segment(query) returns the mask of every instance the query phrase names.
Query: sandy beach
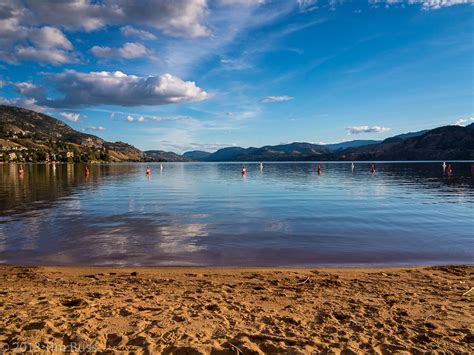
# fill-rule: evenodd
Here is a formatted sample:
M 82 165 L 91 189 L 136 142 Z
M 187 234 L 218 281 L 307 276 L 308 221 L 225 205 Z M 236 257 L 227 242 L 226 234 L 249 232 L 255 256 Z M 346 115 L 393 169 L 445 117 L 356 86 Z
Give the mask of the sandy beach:
M 473 315 L 474 279 L 474 266 L 451 266 L 373 269 L 241 269 L 173 268 L 13 267 L 4 265 L 0 269 L 0 343 L 3 350 L 51 352 L 72 351 L 98 351 L 106 353 L 121 351 L 186 354 L 211 354 L 314 353 L 370 353 L 443 351 L 459 353 L 472 352 L 474 344 Z

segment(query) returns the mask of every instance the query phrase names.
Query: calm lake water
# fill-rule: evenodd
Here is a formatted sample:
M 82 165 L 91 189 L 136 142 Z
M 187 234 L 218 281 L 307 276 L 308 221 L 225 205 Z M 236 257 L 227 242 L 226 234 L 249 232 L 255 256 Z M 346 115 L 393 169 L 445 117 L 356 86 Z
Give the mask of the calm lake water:
M 162 265 L 251 266 L 380 265 L 474 263 L 474 180 L 471 174 L 471 163 L 453 163 L 453 177 L 445 176 L 440 163 L 377 163 L 375 176 L 370 175 L 370 163 L 356 163 L 353 172 L 350 163 L 321 163 L 321 176 L 317 175 L 317 163 L 265 163 L 262 171 L 257 163 L 246 164 L 248 175 L 241 177 L 241 164 L 227 163 L 165 163 L 162 172 L 159 164 L 151 164 L 152 175 L 149 180 L 145 175 L 146 164 L 112 164 L 92 165 L 90 177 L 84 175 L 84 165 L 62 164 L 46 164 L 26 165 L 24 178 L 19 177 L 17 164 L 0 164 L 0 262 L 17 264 Z

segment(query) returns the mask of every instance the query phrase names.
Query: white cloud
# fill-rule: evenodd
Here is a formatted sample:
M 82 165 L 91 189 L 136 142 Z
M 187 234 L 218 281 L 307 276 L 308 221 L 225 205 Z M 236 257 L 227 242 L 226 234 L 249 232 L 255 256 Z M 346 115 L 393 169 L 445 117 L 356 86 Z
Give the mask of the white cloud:
M 121 31 L 123 35 L 137 37 L 143 40 L 152 40 L 157 39 L 155 35 L 149 32 L 144 30 L 140 30 L 128 25 L 120 28 Z
M 457 5 L 468 4 L 472 4 L 472 0 L 369 0 L 369 4 L 384 4 L 388 6 L 391 5 L 421 5 L 422 9 L 427 10 L 434 10 L 446 7 Z
M 126 120 L 129 122 L 145 122 L 145 118 L 143 116 L 135 117 L 128 115 L 130 116 L 127 116 Z
M 50 82 L 54 83 L 58 92 L 64 96 L 61 98 L 44 100 L 44 104 L 51 107 L 70 107 L 100 105 L 138 106 L 143 105 L 158 105 L 205 100 L 209 97 L 208 93 L 197 86 L 194 82 L 182 80 L 170 74 L 165 74 L 158 77 L 141 77 L 133 75 L 128 75 L 119 71 L 113 72 L 101 72 L 81 73 L 70 69 L 62 73 L 51 75 L 47 77 Z
M 257 114 L 257 112 L 253 111 L 245 111 L 241 112 L 228 112 L 227 115 L 233 120 L 245 120 L 253 118 L 255 118 Z
M 72 63 L 77 62 L 76 58 L 71 56 L 68 52 L 58 49 L 39 49 L 34 47 L 16 46 L 14 52 L 17 59 L 24 60 L 30 60 L 32 61 L 50 63 L 56 65 L 68 63 Z
M 346 130 L 348 131 L 348 135 L 354 134 L 369 133 L 383 133 L 391 130 L 389 128 L 378 126 L 371 126 L 373 127 L 365 126 L 353 126 L 351 127 L 347 127 Z
M 147 31 L 135 29 L 132 25 L 141 27 L 146 26 L 154 28 L 170 36 L 194 37 L 205 36 L 211 33 L 204 23 L 208 13 L 207 0 L 142 0 L 138 6 L 135 0 L 22 0 L 2 0 L 0 4 L 0 60 L 10 63 L 16 63 L 23 60 L 31 60 L 43 63 L 59 64 L 77 62 L 77 56 L 67 52 L 73 49 L 72 44 L 60 29 L 65 29 L 69 31 L 94 31 L 110 25 L 124 26 L 122 31 L 126 35 L 133 35 L 143 39 L 153 39 L 154 35 Z M 123 55 L 131 55 L 125 47 Z
M 268 96 L 266 97 L 261 99 L 260 101 L 264 103 L 275 102 L 279 102 L 288 101 L 293 99 L 293 97 L 287 96 Z
M 83 130 L 88 131 L 105 131 L 106 129 L 105 127 L 101 126 L 89 126 L 91 127 L 87 127 Z
M 97 1 L 87 0 L 29 0 L 23 10 L 27 14 L 23 17 L 31 23 L 48 24 L 63 27 L 70 30 L 78 30 L 93 31 L 109 25 L 131 24 L 146 25 L 157 29 L 169 35 L 194 37 L 208 34 L 208 30 L 203 23 L 204 18 L 207 13 L 207 0 L 142 0 L 139 4 L 134 0 L 101 0 Z
M 91 52 L 97 57 L 107 59 L 113 58 L 134 59 L 147 56 L 151 53 L 144 45 L 137 43 L 127 43 L 122 46 L 124 47 L 116 48 L 96 46 L 92 47 Z
M 13 84 L 13 85 L 16 90 L 16 91 L 25 96 L 31 97 L 32 98 L 39 99 L 44 98 L 45 94 L 44 93 L 44 88 L 40 86 L 37 86 L 30 82 L 20 82 Z
M 264 0 L 218 0 L 219 4 L 223 6 L 236 5 L 252 6 L 265 4 L 267 2 Z
M 38 112 L 42 112 L 46 111 L 47 108 L 38 104 L 35 98 L 21 98 L 7 99 L 0 97 L 0 104 L 4 105 L 8 105 L 21 107 L 32 110 Z
M 34 29 L 30 30 L 31 34 L 29 36 L 30 41 L 38 47 L 43 49 L 60 48 L 69 50 L 73 48 L 72 44 L 60 30 L 56 28 L 48 26 L 43 27 L 38 29 Z
M 126 120 L 126 121 L 131 122 L 143 122 L 147 121 L 160 122 L 179 122 L 194 123 L 197 121 L 193 118 L 188 116 L 142 116 L 144 115 L 137 116 L 127 115 Z
M 80 119 L 80 114 L 76 113 L 61 112 L 60 115 L 62 117 L 66 119 L 71 122 L 78 122 Z
M 467 118 L 462 118 L 457 120 L 454 124 L 454 125 L 461 126 L 466 126 L 472 123 L 474 123 L 474 117 L 471 117 Z

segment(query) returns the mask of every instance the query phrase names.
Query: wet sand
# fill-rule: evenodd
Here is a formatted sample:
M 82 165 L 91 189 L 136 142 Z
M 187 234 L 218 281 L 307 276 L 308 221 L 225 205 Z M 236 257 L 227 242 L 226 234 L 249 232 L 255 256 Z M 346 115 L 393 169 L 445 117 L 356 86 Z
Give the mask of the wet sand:
M 456 266 L 366 269 L 248 269 L 33 267 L 0 266 L 0 345 L 4 350 L 61 351 L 99 351 L 107 353 L 122 351 L 187 354 L 210 354 L 315 353 L 369 353 L 442 351 L 460 353 L 472 352 L 474 348 L 474 309 L 473 304 L 474 266 Z

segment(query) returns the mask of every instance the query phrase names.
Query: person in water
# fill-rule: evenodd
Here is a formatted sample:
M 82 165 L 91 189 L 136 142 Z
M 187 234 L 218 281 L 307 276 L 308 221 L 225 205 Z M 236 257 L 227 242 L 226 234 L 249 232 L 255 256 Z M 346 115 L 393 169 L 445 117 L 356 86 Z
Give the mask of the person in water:
M 452 165 L 450 164 L 448 164 L 447 169 L 447 173 L 450 177 L 453 173 Z
M 24 174 L 24 170 L 22 165 L 20 165 L 19 174 L 19 175 L 23 175 Z
M 151 168 L 148 166 L 147 165 L 146 171 L 146 175 L 149 176 L 151 175 Z
M 245 165 L 243 165 L 242 170 L 242 176 L 245 176 L 246 174 L 246 169 Z
M 317 174 L 320 175 L 321 173 L 321 167 L 319 163 L 317 169 Z
M 85 168 L 85 175 L 88 176 L 90 175 L 90 172 L 87 166 Z
M 375 165 L 373 164 L 372 163 L 371 170 L 372 175 L 376 174 L 375 173 Z

